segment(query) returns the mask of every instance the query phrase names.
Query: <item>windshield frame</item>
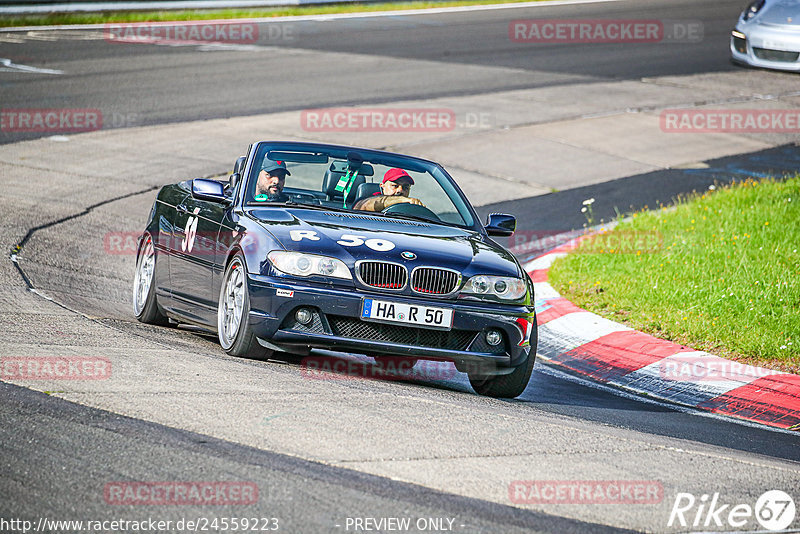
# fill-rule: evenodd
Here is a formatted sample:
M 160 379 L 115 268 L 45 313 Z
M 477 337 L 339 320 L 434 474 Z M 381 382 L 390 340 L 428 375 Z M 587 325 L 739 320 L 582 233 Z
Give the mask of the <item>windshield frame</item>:
M 244 209 L 260 207 L 290 207 L 295 208 L 320 207 L 299 202 L 248 202 L 248 192 L 260 173 L 260 161 L 269 151 L 292 151 L 326 153 L 332 158 L 345 160 L 349 152 L 356 152 L 362 156 L 365 162 L 393 167 L 400 167 L 410 171 L 427 173 L 435 180 L 452 203 L 457 213 L 468 223 L 466 215 L 472 220 L 472 224 L 459 224 L 442 221 L 427 220 L 430 224 L 437 224 L 486 233 L 475 210 L 458 185 L 442 166 L 432 161 L 401 154 L 371 149 L 338 145 L 298 142 L 262 141 L 252 145 L 243 174 L 245 178 L 241 182 L 238 192 L 237 204 Z M 380 216 L 380 212 L 374 214 Z

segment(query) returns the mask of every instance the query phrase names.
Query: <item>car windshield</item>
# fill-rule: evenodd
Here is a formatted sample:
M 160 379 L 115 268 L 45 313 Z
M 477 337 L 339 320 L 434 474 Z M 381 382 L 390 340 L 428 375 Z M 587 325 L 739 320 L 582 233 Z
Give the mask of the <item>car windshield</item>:
M 474 222 L 471 211 L 449 176 L 435 164 L 397 155 L 335 148 L 319 150 L 318 146 L 307 150 L 296 146 L 260 144 L 255 155 L 255 162 L 248 177 L 245 193 L 245 205 L 252 207 L 280 204 L 326 209 L 378 213 L 388 217 L 407 218 L 467 227 L 473 226 Z

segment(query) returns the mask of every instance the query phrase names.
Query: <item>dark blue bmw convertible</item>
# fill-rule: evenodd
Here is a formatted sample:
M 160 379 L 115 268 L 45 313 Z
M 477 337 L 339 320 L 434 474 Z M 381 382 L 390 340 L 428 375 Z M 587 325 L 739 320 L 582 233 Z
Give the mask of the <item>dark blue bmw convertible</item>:
M 260 142 L 250 146 L 246 155 L 238 158 L 228 181 L 196 179 L 161 188 L 139 242 L 133 292 L 134 313 L 140 321 L 153 324 L 192 324 L 217 333 L 223 350 L 232 355 L 264 358 L 276 353 L 308 354 L 314 348 L 353 352 L 383 359 L 450 361 L 467 376 L 478 394 L 512 398 L 521 394 L 529 381 L 536 353 L 537 333 L 532 283 L 515 257 L 491 238 L 512 235 L 517 221 L 511 215 L 491 214 L 484 226 L 452 177 L 440 165 L 423 159 L 376 150 L 320 144 L 288 142 Z

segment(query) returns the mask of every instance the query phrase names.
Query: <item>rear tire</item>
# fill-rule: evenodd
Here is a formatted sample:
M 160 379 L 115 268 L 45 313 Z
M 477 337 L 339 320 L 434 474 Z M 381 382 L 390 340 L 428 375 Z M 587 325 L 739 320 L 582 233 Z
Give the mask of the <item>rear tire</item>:
M 137 253 L 136 270 L 133 285 L 133 310 L 136 317 L 139 321 L 147 324 L 168 325 L 169 321 L 159 307 L 155 293 L 154 283 L 156 260 L 156 254 L 152 237 L 149 233 L 145 233 L 142 238 Z
M 482 376 L 469 374 L 470 383 L 475 391 L 480 395 L 498 398 L 514 398 L 522 394 L 529 382 L 535 362 L 536 350 L 538 342 L 538 329 L 536 317 L 532 329 L 529 354 L 526 362 L 514 369 L 510 374 L 494 376 Z
M 247 357 L 257 359 L 268 359 L 274 352 L 260 345 L 249 323 L 250 302 L 245 263 L 242 255 L 239 251 L 230 261 L 225 270 L 222 282 L 218 306 L 218 336 L 221 346 L 229 355 Z

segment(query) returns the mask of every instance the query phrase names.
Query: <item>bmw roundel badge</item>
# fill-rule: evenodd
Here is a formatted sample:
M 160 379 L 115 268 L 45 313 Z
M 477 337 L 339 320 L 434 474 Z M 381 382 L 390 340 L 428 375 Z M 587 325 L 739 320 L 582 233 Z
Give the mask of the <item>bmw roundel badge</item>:
M 417 258 L 416 254 L 415 253 L 409 251 L 405 251 L 401 253 L 401 256 L 405 259 L 409 260 L 413 260 Z

